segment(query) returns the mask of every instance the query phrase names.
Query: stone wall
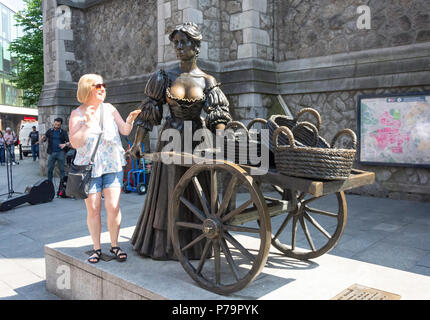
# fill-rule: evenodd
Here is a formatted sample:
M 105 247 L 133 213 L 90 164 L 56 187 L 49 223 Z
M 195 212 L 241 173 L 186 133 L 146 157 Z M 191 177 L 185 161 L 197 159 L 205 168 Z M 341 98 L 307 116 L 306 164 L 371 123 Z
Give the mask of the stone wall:
M 332 0 L 307 1 L 299 0 L 289 1 L 277 0 L 276 20 L 276 61 L 283 61 L 290 59 L 297 59 L 363 50 L 398 46 L 430 41 L 430 1 L 424 0 Z M 371 30 L 358 29 L 356 24 L 359 16 L 356 9 L 361 5 L 369 5 L 371 12 Z
M 323 93 L 288 95 L 283 96 L 293 115 L 297 114 L 303 106 L 311 106 L 317 110 L 320 114 L 322 119 L 322 125 L 320 133 L 329 143 L 337 132 L 345 128 L 349 128 L 357 133 L 357 106 L 358 96 L 363 95 L 385 94 L 430 91 L 430 86 L 422 87 L 410 87 L 383 89 L 352 91 L 342 91 Z M 430 201 L 430 190 L 429 186 L 430 176 L 430 169 L 420 168 L 412 168 L 388 166 L 373 166 L 360 164 L 356 161 L 353 167 L 363 170 L 375 172 L 376 180 L 374 184 L 360 188 L 354 189 L 348 192 L 399 199 Z M 303 119 L 315 123 L 312 116 Z
M 159 53 L 159 61 L 167 62 L 177 59 L 167 36 L 177 25 L 183 22 L 192 21 L 199 24 L 203 37 L 200 58 L 213 62 L 228 61 L 250 57 L 268 60 L 273 60 L 273 1 L 261 0 L 239 0 L 235 1 L 227 0 L 172 0 L 163 2 L 159 7 L 159 18 L 162 14 L 164 19 L 159 19 L 159 33 L 164 34 L 164 39 L 160 39 L 162 43 Z
M 117 79 L 150 73 L 155 69 L 157 62 L 157 31 L 155 27 L 157 20 L 157 11 L 156 0 L 132 0 L 114 1 L 110 0 L 91 7 L 81 12 L 83 16 L 83 26 L 75 29 L 75 40 L 76 52 L 82 53 L 82 59 L 85 63 L 84 68 L 81 72 L 101 74 L 106 80 Z M 73 82 L 79 80 L 75 78 Z

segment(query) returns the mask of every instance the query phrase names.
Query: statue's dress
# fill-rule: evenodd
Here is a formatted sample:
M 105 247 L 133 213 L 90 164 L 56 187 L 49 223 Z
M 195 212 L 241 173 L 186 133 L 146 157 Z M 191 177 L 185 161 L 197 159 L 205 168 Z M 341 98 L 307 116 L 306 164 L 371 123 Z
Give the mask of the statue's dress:
M 184 144 L 184 122 L 189 120 L 192 127 L 192 133 L 201 128 L 207 128 L 214 133 L 217 125 L 221 123 L 226 124 L 231 121 L 227 100 L 213 77 L 204 74 L 191 76 L 196 80 L 196 88 L 202 93 L 200 97 L 188 98 L 177 98 L 170 90 L 173 85 L 184 80 L 178 69 L 168 72 L 161 70 L 152 75 L 145 88 L 145 97 L 142 104 L 142 111 L 135 123 L 150 131 L 154 125 L 160 125 L 162 118 L 162 104 L 167 103 L 171 114 L 166 118 L 159 135 L 155 152 L 160 152 L 170 141 L 162 141 L 160 138 L 163 131 L 173 128 L 178 130 L 182 137 L 182 152 Z M 161 162 L 153 162 L 148 190 L 142 212 L 139 218 L 133 235 L 130 241 L 136 251 L 141 255 L 161 260 L 176 259 L 171 241 L 171 237 L 168 230 L 168 216 L 169 198 L 178 182 L 188 168 L 172 164 L 165 164 Z M 179 233 L 179 242 L 184 243 L 189 243 L 202 232 L 198 230 L 185 229 Z M 191 259 L 200 259 L 204 240 L 185 251 L 184 255 Z M 186 198 L 192 200 L 197 207 L 201 208 L 196 191 L 191 187 L 186 190 Z M 198 221 L 196 217 L 182 205 L 180 215 L 187 221 Z M 199 180 L 204 190 L 209 190 L 209 181 L 207 176 L 198 176 Z M 206 119 L 202 119 L 202 109 L 207 113 Z M 193 150 L 200 142 L 193 141 L 192 146 Z M 203 139 L 212 139 L 212 137 L 206 137 Z

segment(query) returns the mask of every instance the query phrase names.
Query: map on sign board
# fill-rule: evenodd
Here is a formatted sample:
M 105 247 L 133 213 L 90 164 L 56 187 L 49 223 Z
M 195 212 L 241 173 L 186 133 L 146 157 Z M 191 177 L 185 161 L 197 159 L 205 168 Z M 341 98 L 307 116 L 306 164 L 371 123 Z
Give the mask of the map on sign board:
M 430 167 L 430 94 L 412 94 L 396 96 L 359 97 L 358 106 L 358 129 L 360 141 L 360 156 L 359 161 L 363 163 L 391 165 L 399 165 L 423 167 Z

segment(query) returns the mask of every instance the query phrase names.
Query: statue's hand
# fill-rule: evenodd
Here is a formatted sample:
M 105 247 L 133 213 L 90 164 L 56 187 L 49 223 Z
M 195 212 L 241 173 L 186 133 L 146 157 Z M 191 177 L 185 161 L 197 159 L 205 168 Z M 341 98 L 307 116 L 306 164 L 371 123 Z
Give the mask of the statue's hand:
M 136 132 L 134 141 L 132 146 L 126 153 L 126 157 L 130 156 L 136 159 L 139 159 L 143 157 L 143 153 L 141 144 L 143 141 L 147 132 L 147 130 L 139 126 Z
M 131 148 L 126 152 L 126 157 L 130 157 L 129 156 L 135 159 L 139 159 L 143 157 L 143 152 L 142 150 L 141 143 L 137 143 L 139 144 L 133 144 Z

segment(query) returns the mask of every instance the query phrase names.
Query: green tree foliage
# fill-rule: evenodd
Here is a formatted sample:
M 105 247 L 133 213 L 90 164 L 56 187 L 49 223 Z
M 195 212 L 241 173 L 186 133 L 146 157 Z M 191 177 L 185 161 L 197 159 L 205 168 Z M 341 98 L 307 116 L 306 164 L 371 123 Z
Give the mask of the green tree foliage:
M 17 87 L 24 90 L 23 99 L 24 106 L 29 106 L 36 107 L 37 105 L 44 81 L 43 60 L 43 18 L 41 4 L 42 0 L 24 0 L 27 6 L 26 8 L 15 15 L 17 26 L 21 26 L 23 30 L 23 35 L 11 42 L 9 49 L 15 62 L 16 73 L 13 78 L 12 81 Z

